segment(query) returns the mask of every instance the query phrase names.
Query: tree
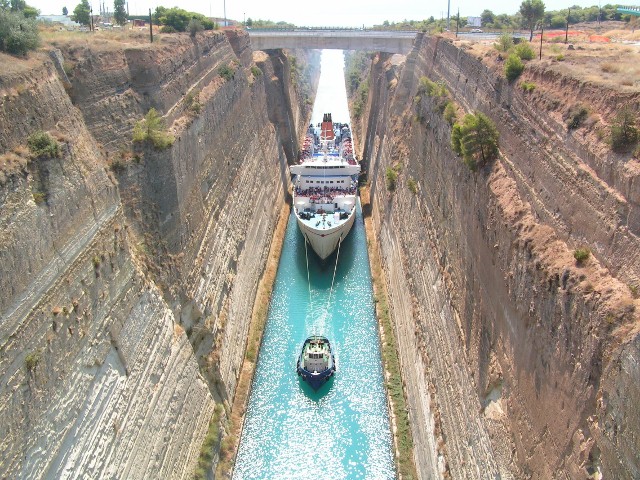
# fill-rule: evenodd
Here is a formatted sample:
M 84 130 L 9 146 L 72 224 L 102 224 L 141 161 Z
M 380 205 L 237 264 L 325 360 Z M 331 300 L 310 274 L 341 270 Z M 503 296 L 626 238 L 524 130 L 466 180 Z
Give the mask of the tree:
M 611 141 L 612 149 L 617 152 L 625 152 L 631 149 L 640 138 L 640 133 L 636 125 L 637 114 L 632 111 L 628 106 L 619 111 L 611 127 Z
M 125 7 L 125 0 L 114 0 L 114 20 L 117 25 L 124 26 L 127 22 L 128 16 Z
M 86 26 L 90 25 L 91 21 L 91 8 L 89 4 L 88 0 L 83 0 L 74 8 L 72 19 L 76 22 Z
M 136 123 L 133 132 L 133 142 L 150 142 L 156 149 L 161 150 L 168 148 L 172 145 L 175 139 L 173 135 L 167 132 L 164 123 L 162 116 L 153 108 L 151 108 L 143 120 Z
M 36 22 L 34 18 L 27 18 L 22 11 L 13 11 L 3 8 L 0 11 L 0 50 L 15 55 L 25 55 L 30 50 L 36 49 L 40 44 L 39 34 Z
M 494 22 L 495 16 L 493 12 L 491 10 L 485 9 L 481 14 L 481 22 L 482 26 L 484 26 L 495 23 Z
M 499 135 L 495 126 L 489 118 L 478 111 L 476 114 L 468 114 L 464 117 L 462 125 L 456 124 L 452 130 L 452 147 L 455 152 L 462 155 L 465 163 L 473 170 L 496 158 L 498 154 L 498 145 Z
M 66 6 L 64 6 L 62 10 L 62 14 L 65 16 L 69 15 L 68 14 L 68 10 Z
M 247 27 L 251 27 L 253 25 L 253 21 L 250 16 L 246 21 L 246 25 Z
M 519 12 L 522 16 L 523 22 L 530 30 L 530 41 L 532 41 L 533 36 L 533 32 L 538 22 L 544 18 L 545 6 L 542 0 L 524 0 L 521 5 Z
M 202 24 L 198 19 L 194 18 L 192 18 L 189 22 L 188 26 L 187 28 L 189 32 L 191 37 L 195 37 L 199 31 L 200 33 L 204 28 Z

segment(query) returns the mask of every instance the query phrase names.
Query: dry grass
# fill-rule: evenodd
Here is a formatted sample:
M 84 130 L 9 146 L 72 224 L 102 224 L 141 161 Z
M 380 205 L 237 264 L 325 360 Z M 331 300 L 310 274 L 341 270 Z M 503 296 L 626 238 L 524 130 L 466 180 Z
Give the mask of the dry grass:
M 247 403 L 256 363 L 257 355 L 261 343 L 268 312 L 269 302 L 276 276 L 283 243 L 290 212 L 290 206 L 285 203 L 281 211 L 279 220 L 275 230 L 265 270 L 259 283 L 253 310 L 245 356 L 232 407 L 227 430 L 228 432 L 221 445 L 219 462 L 217 466 L 215 478 L 228 478 L 233 466 L 233 460 L 237 452 Z
M 568 45 L 545 40 L 542 49 L 542 63 L 538 60 L 539 44 L 535 49 L 536 57 L 527 63 L 531 65 L 543 65 L 551 70 L 557 71 L 563 75 L 583 81 L 604 85 L 615 90 L 634 91 L 640 89 L 640 47 L 626 45 L 618 43 L 590 43 L 587 35 L 581 40 L 572 39 L 572 44 L 575 48 L 570 50 Z M 465 47 L 473 55 L 492 67 L 502 68 L 504 63 L 497 60 L 498 52 L 493 47 L 493 41 L 488 40 L 471 44 L 465 43 Z

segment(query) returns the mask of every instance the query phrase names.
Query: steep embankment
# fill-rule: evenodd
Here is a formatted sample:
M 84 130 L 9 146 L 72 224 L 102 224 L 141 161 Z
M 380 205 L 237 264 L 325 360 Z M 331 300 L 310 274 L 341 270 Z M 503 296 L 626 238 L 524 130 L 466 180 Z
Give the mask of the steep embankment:
M 473 56 L 439 38 L 419 38 L 413 52 L 405 58 L 378 55 L 371 68 L 367 109 L 359 124 L 369 174 L 373 217 L 382 253 L 399 344 L 420 476 L 425 478 L 446 470 L 455 478 L 533 477 L 558 478 L 587 476 L 600 467 L 606 477 L 626 478 L 639 476 L 638 413 L 630 407 L 638 401 L 638 300 L 633 300 L 633 287 L 638 279 L 638 179 L 632 162 L 615 155 L 597 155 L 559 124 L 555 114 L 532 110 L 532 99 Z M 434 99 L 418 91 L 421 76 L 442 82 L 463 111 L 481 111 L 496 121 L 501 137 L 501 158 L 476 172 L 470 171 L 450 148 L 451 129 Z M 593 256 L 583 265 L 576 264 L 572 251 L 581 245 L 590 248 Z M 565 80 L 566 98 L 578 98 L 580 84 Z M 388 185 L 387 170 L 394 167 L 399 174 L 393 191 Z M 619 104 L 624 99 L 607 90 L 609 101 Z M 551 103 L 558 109 L 567 109 L 556 100 Z M 600 112 L 605 120 L 614 108 Z
M 286 158 L 267 114 L 266 85 L 275 80 L 254 66 L 247 35 L 231 33 L 162 36 L 158 44 L 64 44 L 56 55 L 37 54 L 27 61 L 5 58 L 11 68 L 0 79 L 0 153 L 2 161 L 0 180 L 0 378 L 0 413 L 5 420 L 0 427 L 0 476 L 32 478 L 100 477 L 137 478 L 191 478 L 217 401 L 233 398 L 241 364 L 257 283 L 265 264 L 271 237 L 287 187 Z M 152 106 L 164 115 L 176 142 L 164 151 L 131 145 L 131 128 Z M 51 132 L 63 146 L 60 159 L 31 158 L 25 147 L 29 135 L 39 130 Z M 281 107 L 295 113 L 296 128 L 304 129 L 310 112 L 297 88 L 289 86 Z

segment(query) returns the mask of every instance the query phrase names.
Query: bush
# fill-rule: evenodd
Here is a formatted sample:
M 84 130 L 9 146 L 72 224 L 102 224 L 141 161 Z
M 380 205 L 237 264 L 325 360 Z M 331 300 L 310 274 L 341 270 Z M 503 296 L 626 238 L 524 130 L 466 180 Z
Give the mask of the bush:
M 160 33 L 168 33 L 166 34 L 176 33 L 177 31 L 175 28 L 169 25 L 166 25 L 160 28 Z
M 588 109 L 581 103 L 577 103 L 572 106 L 569 110 L 565 116 L 565 122 L 568 130 L 576 129 L 580 127 L 588 117 L 589 113 Z
M 19 11 L 15 12 L 5 9 L 0 8 L 0 50 L 13 55 L 26 55 L 28 51 L 37 49 L 40 44 L 40 39 L 36 20 L 33 18 L 26 18 L 23 12 Z
M 58 158 L 61 154 L 61 150 L 58 142 L 54 139 L 46 132 L 39 131 L 28 137 L 27 142 L 29 149 L 34 157 L 45 158 Z
M 219 67 L 218 72 L 221 77 L 228 81 L 229 81 L 234 78 L 235 70 L 228 65 L 223 65 Z
M 590 250 L 587 248 L 579 248 L 575 250 L 573 255 L 575 259 L 579 264 L 585 261 L 589 258 L 590 254 Z
M 522 60 L 529 60 L 533 59 L 535 55 L 533 50 L 529 42 L 522 42 L 517 44 L 514 49 L 514 53 Z
M 410 193 L 416 194 L 417 192 L 417 184 L 415 180 L 411 177 L 410 177 L 407 182 L 408 189 L 412 192 Z
M 442 82 L 434 82 L 424 76 L 419 79 L 418 95 L 423 95 L 444 97 L 448 95 L 448 91 Z
M 632 149 L 635 144 L 640 139 L 640 135 L 637 125 L 637 114 L 634 114 L 630 108 L 623 108 L 616 116 L 610 129 L 612 149 L 617 152 L 623 153 Z
M 251 70 L 252 75 L 257 78 L 261 76 L 262 74 L 262 70 L 261 72 L 260 68 L 255 65 L 252 65 L 250 70 Z
M 453 125 L 457 120 L 457 111 L 456 106 L 454 102 L 450 101 L 446 103 L 443 114 L 445 120 L 449 125 Z
M 27 355 L 25 359 L 25 365 L 27 369 L 29 372 L 33 372 L 39 363 L 41 359 L 41 353 L 37 350 Z
M 521 86 L 524 91 L 529 93 L 535 90 L 536 86 L 533 82 L 527 82 L 525 81 L 521 83 Z
M 388 167 L 386 170 L 386 182 L 387 190 L 391 191 L 391 192 L 395 191 L 397 184 L 397 180 L 400 167 L 397 165 L 394 167 Z
M 514 45 L 513 38 L 511 34 L 507 33 L 503 33 L 498 39 L 498 43 L 494 43 L 494 48 L 499 51 L 504 52 L 508 52 Z
M 520 57 L 515 54 L 510 54 L 505 63 L 504 69 L 507 80 L 511 82 L 518 78 L 524 70 L 524 65 L 521 60 Z
M 175 139 L 171 134 L 166 131 L 162 117 L 158 113 L 154 108 L 151 108 L 143 120 L 136 123 L 133 132 L 133 142 L 147 142 L 152 144 L 156 149 L 161 150 L 168 148 L 172 145 Z
M 196 115 L 200 113 L 202 109 L 202 105 L 199 98 L 200 91 L 196 89 L 189 91 L 185 96 L 184 100 L 185 107 L 188 111 Z

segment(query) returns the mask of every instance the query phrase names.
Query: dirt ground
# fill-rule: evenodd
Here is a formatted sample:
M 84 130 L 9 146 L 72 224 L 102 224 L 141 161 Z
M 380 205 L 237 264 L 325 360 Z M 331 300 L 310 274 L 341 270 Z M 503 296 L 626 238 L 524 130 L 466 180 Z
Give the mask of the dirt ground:
M 580 24 L 570 27 L 567 44 L 565 41 L 565 31 L 545 31 L 541 46 L 539 33 L 535 35 L 531 44 L 536 56 L 532 61 L 564 75 L 583 81 L 598 83 L 620 91 L 640 91 L 640 27 L 634 30 L 620 28 L 626 25 L 621 22 L 607 22 L 600 25 Z M 507 55 L 503 52 L 499 52 L 494 46 L 497 40 L 471 40 L 467 38 L 454 40 L 457 45 L 478 55 L 483 61 L 492 66 L 497 66 Z M 542 60 L 538 58 L 542 46 Z

